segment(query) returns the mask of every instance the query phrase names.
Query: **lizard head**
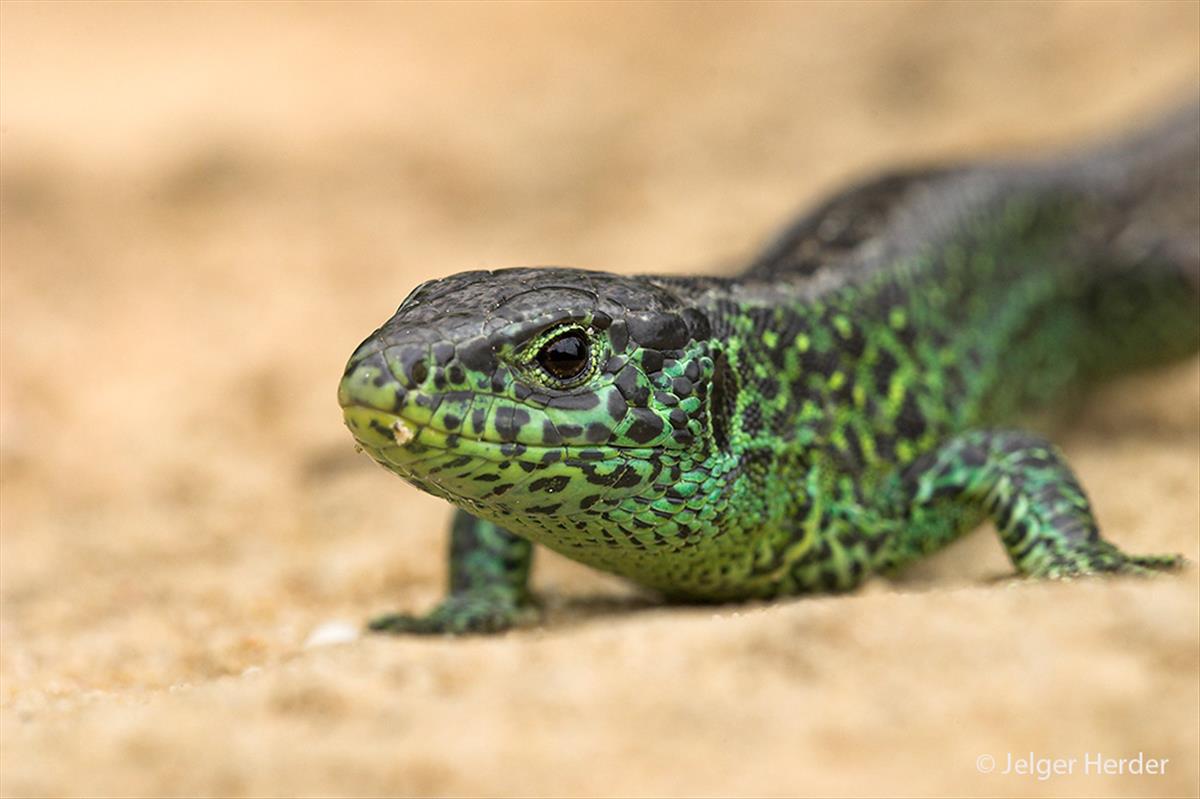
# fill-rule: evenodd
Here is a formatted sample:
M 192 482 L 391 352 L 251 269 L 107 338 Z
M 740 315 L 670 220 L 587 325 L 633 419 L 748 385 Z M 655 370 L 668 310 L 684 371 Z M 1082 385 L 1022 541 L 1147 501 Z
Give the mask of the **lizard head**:
M 358 347 L 349 361 L 338 390 L 345 421 L 358 443 L 373 459 L 418 487 L 529 538 L 557 547 L 606 546 L 615 535 L 623 546 L 658 535 L 687 535 L 698 523 L 707 493 L 718 489 L 712 462 L 720 437 L 721 358 L 713 349 L 708 318 L 688 304 L 669 280 L 550 268 L 469 272 L 419 285 L 387 322 Z

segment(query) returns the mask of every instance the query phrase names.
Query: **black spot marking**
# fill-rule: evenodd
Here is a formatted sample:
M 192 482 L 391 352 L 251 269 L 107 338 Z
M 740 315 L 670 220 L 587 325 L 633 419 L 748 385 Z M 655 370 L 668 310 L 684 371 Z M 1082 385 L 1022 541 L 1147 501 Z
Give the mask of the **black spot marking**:
M 643 349 L 640 353 L 640 361 L 644 371 L 648 374 L 652 374 L 661 371 L 664 361 L 662 353 L 657 350 L 651 349 Z
M 502 442 L 510 442 L 516 440 L 522 427 L 530 422 L 530 414 L 523 409 L 510 406 L 500 407 L 495 416 L 495 427 Z
M 650 396 L 650 390 L 640 383 L 638 370 L 631 366 L 627 366 L 616 377 L 614 384 L 628 403 L 634 406 L 645 406 Z
M 882 396 L 887 396 L 891 379 L 898 367 L 898 362 L 894 355 L 887 349 L 880 349 L 875 362 L 872 366 L 872 374 L 876 392 Z
M 659 417 L 650 410 L 642 408 L 635 408 L 630 411 L 634 420 L 627 432 L 628 437 L 638 443 L 648 443 L 663 434 L 663 424 Z
M 602 423 L 589 423 L 585 431 L 585 439 L 590 443 L 602 443 L 608 440 L 610 436 L 610 428 Z
M 561 436 L 564 440 L 571 439 L 577 439 L 583 435 L 583 426 L 581 425 L 566 423 L 558 423 L 557 428 Z
M 779 370 L 785 369 L 787 365 L 787 347 L 778 345 L 776 346 L 767 348 L 766 354 L 772 366 Z
M 840 386 L 829 393 L 834 402 L 841 404 L 843 403 L 848 404 L 852 401 L 853 395 L 854 379 L 847 377 L 842 381 Z
M 586 482 L 592 485 L 605 486 L 611 486 L 618 474 L 614 473 L 599 474 L 596 468 L 590 464 L 582 461 L 576 462 L 583 472 Z
M 495 355 L 488 340 L 481 337 L 457 345 L 456 350 L 459 360 L 465 367 L 474 371 L 488 373 L 495 369 L 496 365 Z
M 586 392 L 584 393 L 563 395 L 551 398 L 548 404 L 551 407 L 566 410 L 574 410 L 583 411 L 590 410 L 598 406 L 601 401 L 595 392 Z
M 851 324 L 849 331 L 841 336 L 843 343 L 843 350 L 853 358 L 857 358 L 861 357 L 865 349 L 866 340 L 861 328 L 855 324 Z
M 739 424 L 741 431 L 751 436 L 755 436 L 762 432 L 762 407 L 760 403 L 756 402 L 750 402 L 745 408 L 739 420 Z
M 736 411 L 737 389 L 736 377 L 729 363 L 727 356 L 722 351 L 716 358 L 709 404 L 710 423 L 715 443 L 720 450 L 728 451 L 730 443 L 729 436 L 730 421 Z
M 926 422 L 916 402 L 913 394 L 909 392 L 905 396 L 898 414 L 896 422 L 896 428 L 899 435 L 906 438 L 913 439 L 919 438 L 926 431 Z
M 693 382 L 686 377 L 678 377 L 673 379 L 672 384 L 672 390 L 678 397 L 685 398 L 690 396 L 693 390 Z
M 1000 508 L 994 522 L 999 529 L 1004 530 L 1008 529 L 1011 525 L 1013 513 L 1015 509 L 1015 504 L 1011 503 L 1007 503 Z
M 853 427 L 847 427 L 844 432 L 847 444 L 847 449 L 845 453 L 847 464 L 850 468 L 856 468 L 862 465 L 864 458 L 864 453 L 859 434 Z
M 622 320 L 617 320 L 610 326 L 609 333 L 609 339 L 613 352 L 619 354 L 624 352 L 628 346 L 629 338 L 629 332 L 627 324 Z
M 628 409 L 628 405 L 619 391 L 613 391 L 609 390 L 606 402 L 606 409 L 610 417 L 615 421 L 619 421 L 623 419 Z
M 613 488 L 630 488 L 638 486 L 641 482 L 641 478 L 637 471 L 631 467 L 627 466 L 613 484 Z
M 529 488 L 531 492 L 539 492 L 556 493 L 565 489 L 570 482 L 570 477 L 566 476 L 554 476 L 535 480 L 530 483 Z
M 830 352 L 820 352 L 811 347 L 801 354 L 801 371 L 807 375 L 828 375 L 836 371 L 837 365 L 836 355 Z
M 559 430 L 551 420 L 545 419 L 542 426 L 542 443 L 549 446 L 557 446 L 562 444 L 562 436 Z

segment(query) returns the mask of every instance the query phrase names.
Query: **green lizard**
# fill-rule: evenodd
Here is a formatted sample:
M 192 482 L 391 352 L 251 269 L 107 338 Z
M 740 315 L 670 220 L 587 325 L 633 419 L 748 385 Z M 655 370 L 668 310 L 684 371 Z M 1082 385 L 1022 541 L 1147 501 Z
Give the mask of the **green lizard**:
M 1149 131 L 1078 155 L 1042 162 L 980 165 L 890 174 L 839 194 L 789 227 L 740 277 L 630 276 L 563 268 L 474 271 L 423 284 L 352 355 L 338 390 L 345 421 L 361 448 L 387 469 L 459 508 L 451 529 L 449 594 L 428 616 L 384 615 L 370 627 L 395 632 L 492 632 L 538 617 L 527 583 L 534 543 L 684 601 L 722 601 L 851 589 L 871 573 L 897 570 L 991 519 L 1020 574 L 1056 578 L 1096 573 L 1145 573 L 1177 567 L 1181 557 L 1127 555 L 1100 537 L 1088 499 L 1060 452 L 1039 436 L 1008 427 L 1021 410 L 1070 397 L 1067 392 L 1110 374 L 1185 356 L 1200 347 L 1200 116 L 1198 106 Z

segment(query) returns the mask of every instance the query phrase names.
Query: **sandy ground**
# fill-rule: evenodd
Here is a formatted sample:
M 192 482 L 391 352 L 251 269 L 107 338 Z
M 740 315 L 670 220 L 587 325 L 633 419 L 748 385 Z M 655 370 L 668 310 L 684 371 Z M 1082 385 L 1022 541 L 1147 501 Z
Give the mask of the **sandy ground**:
M 1200 585 L 1194 565 L 1179 578 L 1016 585 L 994 536 L 975 534 L 897 583 L 875 582 L 856 595 L 714 609 L 662 608 L 620 582 L 543 553 L 534 580 L 552 608 L 543 628 L 476 640 L 364 639 L 313 647 L 310 635 L 390 609 L 429 607 L 441 591 L 446 508 L 355 455 L 333 397 L 345 356 L 421 280 L 469 268 L 552 262 L 633 271 L 717 270 L 740 261 L 794 210 L 847 178 L 891 163 L 1051 148 L 1138 121 L 1196 91 L 1200 76 L 1200 4 L 628 6 L 23 5 L 0 4 L 2 237 L 0 791 L 4 795 L 784 795 L 1195 796 L 1200 789 Z M 1114 384 L 1059 431 L 1113 539 L 1133 550 L 1200 554 L 1200 362 Z M 1070 775 L 981 774 L 980 755 L 1004 769 L 1008 756 L 1076 759 Z M 1136 757 L 1167 759 L 1164 775 L 1086 775 L 1088 756 Z

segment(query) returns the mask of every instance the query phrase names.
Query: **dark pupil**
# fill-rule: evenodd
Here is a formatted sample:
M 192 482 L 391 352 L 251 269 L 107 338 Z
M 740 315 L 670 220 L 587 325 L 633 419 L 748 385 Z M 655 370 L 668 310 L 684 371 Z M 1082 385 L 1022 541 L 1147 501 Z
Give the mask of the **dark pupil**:
M 587 342 L 581 333 L 571 332 L 554 339 L 543 346 L 538 355 L 538 361 L 545 370 L 555 377 L 564 380 L 576 377 L 583 371 L 587 363 Z

